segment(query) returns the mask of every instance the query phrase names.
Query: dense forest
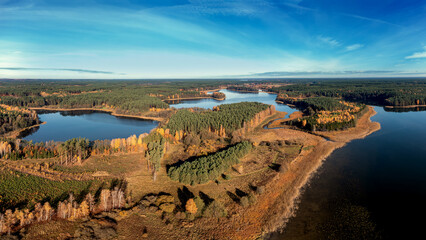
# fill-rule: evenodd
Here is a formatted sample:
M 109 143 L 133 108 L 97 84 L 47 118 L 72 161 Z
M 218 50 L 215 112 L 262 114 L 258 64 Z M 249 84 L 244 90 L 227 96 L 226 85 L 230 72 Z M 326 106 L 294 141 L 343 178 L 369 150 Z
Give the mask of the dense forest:
M 152 147 L 148 149 L 148 145 L 152 142 L 158 143 L 162 146 L 161 151 L 163 151 L 164 143 L 163 137 L 155 133 L 149 134 L 141 134 L 138 138 L 135 134 L 127 138 L 118 138 L 110 140 L 98 140 L 90 141 L 85 138 L 73 138 L 63 142 L 57 142 L 53 141 L 32 143 L 34 142 L 18 139 L 0 139 L 0 158 L 11 160 L 32 159 L 40 159 L 56 157 L 60 158 L 60 164 L 65 165 L 79 164 L 91 155 L 109 155 L 114 153 L 129 152 L 139 152 L 148 151 L 152 157 L 148 159 L 157 159 L 155 154 L 151 153 Z M 152 163 L 156 166 L 157 163 Z
M 306 114 L 311 115 L 313 115 L 315 112 L 324 111 L 349 110 L 349 106 L 343 103 L 337 99 L 328 97 L 313 97 L 309 98 L 302 99 L 288 98 L 282 98 L 281 101 L 287 104 L 291 104 L 303 110 Z
M 12 106 L 29 107 L 40 107 L 49 106 L 57 108 L 110 108 L 115 110 L 119 113 L 136 114 L 148 111 L 151 108 L 168 108 L 168 104 L 162 101 L 167 99 L 197 97 L 206 95 L 202 91 L 215 88 L 222 84 L 226 84 L 230 81 L 214 81 L 208 80 L 195 83 L 189 80 L 183 81 L 168 81 L 164 80 L 152 81 L 143 80 L 133 81 L 122 81 L 88 80 L 84 81 L 72 80 L 68 81 L 48 80 L 41 81 L 31 80 L 25 81 L 0 81 L 0 91 L 1 103 Z
M 232 91 L 245 92 L 257 92 L 260 90 L 258 89 L 253 87 L 242 85 L 237 85 L 233 86 L 228 86 L 227 89 Z
M 37 114 L 33 111 L 28 110 L 20 108 L 7 106 L 5 105 L 0 105 L 0 135 L 12 131 L 32 126 L 40 123 Z
M 283 103 L 292 104 L 301 109 L 305 115 L 305 117 L 288 121 L 285 124 L 296 126 L 300 128 L 309 130 L 310 131 L 330 131 L 341 130 L 356 126 L 357 119 L 365 113 L 368 109 L 365 104 L 351 103 L 330 97 L 314 97 L 302 99 L 288 98 L 282 98 Z
M 219 105 L 212 110 L 204 110 L 199 112 L 195 112 L 187 109 L 180 110 L 172 116 L 166 126 L 167 129 L 169 129 L 171 134 L 181 131 L 187 132 L 200 133 L 202 130 L 209 129 L 213 131 L 218 130 L 227 134 L 241 128 L 255 117 L 256 114 L 269 108 L 269 105 L 256 102 L 242 102 L 240 103 Z M 223 133 L 219 135 L 224 135 Z
M 426 105 L 426 80 L 389 80 L 385 79 L 381 80 L 366 80 L 316 80 L 308 82 L 305 81 L 284 86 L 271 88 L 271 91 L 278 93 L 280 95 L 278 99 L 289 97 L 313 97 L 318 96 L 342 98 L 347 101 L 353 101 L 371 104 L 395 106 Z
M 172 180 L 180 182 L 186 184 L 203 184 L 216 179 L 233 165 L 239 163 L 239 159 L 245 156 L 252 148 L 252 144 L 246 141 L 244 141 L 226 149 L 204 157 L 200 157 L 193 160 L 184 161 L 183 163 L 178 163 L 174 166 L 171 166 L 168 170 L 168 175 Z

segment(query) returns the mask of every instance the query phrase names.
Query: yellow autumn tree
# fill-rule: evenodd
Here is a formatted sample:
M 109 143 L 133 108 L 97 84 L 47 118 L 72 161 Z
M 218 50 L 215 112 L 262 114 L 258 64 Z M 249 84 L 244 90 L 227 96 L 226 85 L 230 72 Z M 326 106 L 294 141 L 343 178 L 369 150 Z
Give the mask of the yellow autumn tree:
M 192 214 L 196 214 L 198 210 L 195 202 L 193 198 L 190 198 L 186 203 L 185 207 L 186 211 Z
M 83 200 L 80 205 L 79 209 L 80 217 L 83 216 L 87 216 L 91 213 L 90 212 L 89 206 L 86 200 Z

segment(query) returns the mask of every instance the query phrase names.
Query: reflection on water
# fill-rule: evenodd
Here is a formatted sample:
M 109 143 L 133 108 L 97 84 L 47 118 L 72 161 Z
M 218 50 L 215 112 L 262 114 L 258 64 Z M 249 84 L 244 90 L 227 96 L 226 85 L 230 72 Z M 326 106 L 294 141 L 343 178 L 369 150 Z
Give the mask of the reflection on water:
M 401 108 L 386 108 L 385 106 L 384 110 L 388 112 L 413 112 L 426 111 L 426 107 L 417 107 Z
M 148 133 L 159 124 L 155 121 L 127 118 L 113 116 L 107 113 L 88 111 L 67 111 L 61 112 L 43 111 L 39 115 L 41 122 L 47 122 L 39 127 L 30 129 L 22 133 L 21 137 L 26 140 L 32 140 L 35 142 L 55 140 L 53 141 L 64 141 L 71 138 L 84 137 L 91 140 L 102 139 L 124 138 L 134 134 L 138 135 L 142 133 Z
M 276 106 L 276 110 L 286 112 L 288 113 L 288 115 L 298 110 L 289 107 L 289 106 L 275 102 L 276 94 L 270 94 L 265 92 L 253 93 L 244 93 L 227 90 L 225 89 L 219 91 L 226 95 L 226 99 L 222 101 L 215 100 L 210 98 L 206 99 L 186 100 L 179 101 L 175 104 L 170 104 L 170 107 L 181 108 L 189 108 L 194 107 L 207 108 L 211 109 L 215 106 L 222 104 L 226 104 L 244 102 L 259 102 Z
M 300 204 L 295 217 L 290 220 L 283 234 L 274 234 L 273 239 L 373 239 L 381 237 L 383 239 L 417 239 L 423 235 L 423 219 L 426 212 L 426 112 L 389 112 L 380 107 L 376 107 L 377 114 L 371 120 L 381 123 L 381 130 L 370 135 L 363 139 L 353 141 L 343 148 L 336 150 L 327 160 L 306 189 L 301 198 Z
M 36 142 L 53 140 L 56 141 L 63 141 L 77 137 L 85 137 L 91 140 L 100 139 L 107 139 L 128 137 L 133 134 L 147 133 L 159 124 L 153 121 L 144 120 L 113 116 L 107 113 L 92 111 L 63 111 L 59 112 L 45 111 L 39 111 L 40 120 L 47 123 L 39 127 L 28 130 L 22 134 L 23 139 L 28 140 L 32 140 Z M 274 105 L 278 111 L 283 111 L 290 114 L 297 110 L 291 108 L 286 105 L 275 102 L 276 95 L 263 92 L 255 93 L 242 93 L 225 90 L 221 90 L 226 96 L 226 100 L 220 101 L 213 99 L 183 100 L 177 104 L 170 104 L 171 107 L 180 108 L 198 107 L 203 108 L 212 108 L 216 105 L 242 102 L 247 101 L 254 101 Z

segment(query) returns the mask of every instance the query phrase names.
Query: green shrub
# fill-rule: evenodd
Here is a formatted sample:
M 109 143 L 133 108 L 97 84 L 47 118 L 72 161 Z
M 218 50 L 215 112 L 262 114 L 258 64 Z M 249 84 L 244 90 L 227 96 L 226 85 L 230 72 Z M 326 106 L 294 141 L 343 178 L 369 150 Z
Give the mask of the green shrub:
M 216 218 L 225 217 L 227 216 L 227 211 L 223 204 L 215 200 L 207 206 L 203 213 L 203 216 L 206 217 L 212 217 Z
M 254 193 L 252 192 L 250 192 L 247 197 L 248 198 L 248 202 L 250 205 L 254 205 L 257 201 L 257 199 Z
M 257 186 L 256 191 L 257 195 L 258 193 L 259 195 L 264 193 L 265 191 L 265 187 L 263 186 Z
M 247 207 L 249 204 L 249 200 L 247 196 L 244 196 L 240 198 L 240 203 L 243 207 Z
M 175 204 L 167 202 L 168 203 L 162 203 L 159 207 L 161 210 L 167 213 L 172 213 L 174 210 L 176 206 L 175 205 Z
M 198 211 L 197 210 L 197 215 L 200 215 L 203 211 L 205 207 L 205 204 L 203 200 L 198 196 L 197 195 L 194 199 L 194 201 L 197 207 Z

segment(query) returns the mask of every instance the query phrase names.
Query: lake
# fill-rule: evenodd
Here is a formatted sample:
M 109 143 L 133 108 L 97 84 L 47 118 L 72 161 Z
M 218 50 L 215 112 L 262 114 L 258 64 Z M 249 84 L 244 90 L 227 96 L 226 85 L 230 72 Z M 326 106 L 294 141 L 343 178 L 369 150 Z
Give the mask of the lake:
M 426 111 L 409 111 L 405 109 L 386 111 L 381 107 L 375 107 L 377 114 L 371 118 L 381 124 L 381 129 L 363 139 L 353 141 L 330 155 L 302 194 L 296 215 L 290 220 L 284 232 L 274 234 L 271 239 L 372 239 L 379 237 L 386 239 L 413 239 L 423 235 L 423 221 L 426 211 Z M 37 130 L 23 139 L 37 141 L 62 141 L 75 137 L 86 137 L 92 140 L 99 139 L 110 139 L 148 132 L 157 126 L 157 122 L 136 119 L 116 117 L 107 113 L 95 112 L 57 112 L 40 114 L 41 120 L 47 122 Z M 255 101 L 274 105 L 277 110 L 291 113 L 297 110 L 275 102 L 276 95 L 263 92 L 257 93 L 242 93 L 225 90 L 220 91 L 226 94 L 226 100 L 220 101 L 212 99 L 184 100 L 169 106 L 177 108 L 199 107 L 210 108 L 217 105 L 247 101 Z
M 381 107 L 374 107 L 377 113 L 371 120 L 381 123 L 381 129 L 363 139 L 355 140 L 330 155 L 307 187 L 302 195 L 296 215 L 289 222 L 284 232 L 274 234 L 271 239 L 371 239 L 377 238 L 388 239 L 416 239 L 423 234 L 423 218 L 426 212 L 426 115 L 425 108 L 385 110 Z M 209 108 L 221 104 L 245 101 L 256 101 L 275 105 L 278 110 L 290 113 L 297 111 L 285 105 L 274 102 L 276 95 L 262 92 L 258 93 L 241 93 L 224 90 L 220 90 L 228 97 L 223 102 L 212 99 L 190 100 L 170 105 L 176 108 L 191 107 L 198 107 Z
M 92 111 L 64 111 L 60 112 L 39 112 L 40 121 L 47 123 L 23 133 L 21 137 L 25 140 L 37 142 L 41 142 L 53 140 L 56 141 L 65 141 L 72 138 L 83 137 L 93 140 L 100 139 L 126 138 L 134 134 L 138 135 L 144 133 L 149 133 L 153 128 L 157 127 L 158 122 L 154 121 L 140 119 L 119 117 L 113 116 L 108 113 Z M 275 102 L 276 95 L 263 92 L 257 93 L 242 93 L 225 90 L 220 91 L 226 94 L 226 100 L 220 101 L 212 99 L 186 100 L 182 101 L 178 104 L 170 104 L 171 107 L 180 108 L 188 108 L 192 107 L 209 108 L 222 104 L 235 103 L 246 101 L 255 101 L 275 105 L 277 110 L 289 113 L 296 111 L 286 105 Z
M 89 111 L 66 111 L 64 112 L 47 112 L 39 113 L 39 117 L 41 121 L 46 123 L 36 128 L 31 129 L 23 134 L 23 139 L 28 141 L 41 142 L 52 140 L 57 141 L 65 141 L 72 138 L 83 137 L 91 140 L 121 138 L 126 138 L 134 134 L 138 135 L 144 133 L 148 133 L 159 124 L 158 122 L 149 120 L 119 117 L 114 116 L 108 113 Z
M 377 114 L 371 118 L 381 124 L 381 129 L 363 139 L 353 141 L 332 153 L 325 162 L 302 195 L 296 215 L 289 222 L 283 234 L 274 234 L 273 239 L 373 239 L 377 237 L 384 239 L 422 239 L 426 206 L 426 112 L 387 112 L 381 107 L 375 107 Z
M 170 104 L 169 103 L 170 107 L 181 108 L 187 108 L 194 107 L 207 108 L 211 109 L 215 106 L 223 104 L 227 104 L 243 102 L 245 101 L 250 102 L 259 102 L 267 104 L 274 105 L 277 111 L 288 112 L 288 115 L 298 110 L 285 105 L 275 102 L 276 94 L 270 94 L 265 92 L 253 93 L 245 93 L 237 92 L 223 89 L 219 91 L 226 95 L 226 99 L 222 101 L 219 101 L 211 98 L 205 99 L 189 100 L 175 101 L 174 100 L 175 104 Z

